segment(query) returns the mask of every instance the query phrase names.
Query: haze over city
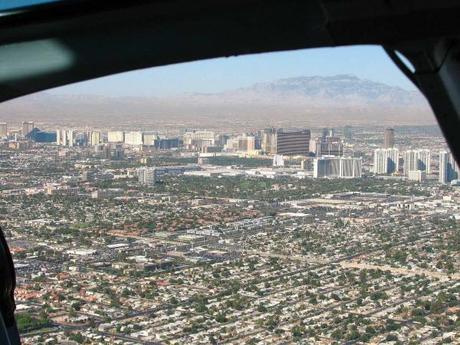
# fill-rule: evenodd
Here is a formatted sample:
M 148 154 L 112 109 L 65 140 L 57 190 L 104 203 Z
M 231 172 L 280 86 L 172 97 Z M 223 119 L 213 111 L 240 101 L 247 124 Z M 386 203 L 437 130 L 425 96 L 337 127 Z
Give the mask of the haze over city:
M 110 122 L 114 124 L 138 126 L 173 125 L 190 127 L 197 122 L 206 127 L 244 128 L 249 125 L 253 127 L 274 126 L 327 126 L 353 124 L 358 125 L 385 125 L 435 124 L 434 116 L 423 97 L 392 63 L 380 47 L 363 46 L 350 48 L 334 48 L 252 55 L 200 61 L 131 72 L 70 85 L 17 99 L 0 105 L 0 119 L 11 121 L 25 117 L 35 121 L 68 124 L 85 122 L 89 125 Z

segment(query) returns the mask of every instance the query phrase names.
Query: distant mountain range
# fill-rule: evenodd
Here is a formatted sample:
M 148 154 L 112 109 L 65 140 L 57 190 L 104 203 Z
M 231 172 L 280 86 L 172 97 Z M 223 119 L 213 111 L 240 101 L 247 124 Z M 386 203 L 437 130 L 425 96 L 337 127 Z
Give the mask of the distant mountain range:
M 198 123 L 204 126 L 213 127 L 242 125 L 247 126 L 262 127 L 266 125 L 305 125 L 314 126 L 352 124 L 363 125 L 386 124 L 434 124 L 434 117 L 424 97 L 417 91 L 412 91 L 348 75 L 325 76 L 315 76 L 288 78 L 264 83 L 259 83 L 252 86 L 218 93 L 196 93 L 170 97 L 111 97 L 88 95 L 67 96 L 51 94 L 44 92 L 0 104 L 0 121 L 20 121 L 24 119 L 47 122 L 78 124 L 85 123 L 89 125 L 107 123 L 128 125 L 132 124 L 194 126 Z
M 259 83 L 247 88 L 243 88 L 215 94 L 193 94 L 187 95 L 190 100 L 221 102 L 272 104 L 308 104 L 328 106 L 356 106 L 377 105 L 391 107 L 409 107 L 422 108 L 427 106 L 425 99 L 418 91 L 409 91 L 401 88 L 367 80 L 351 75 L 337 75 L 329 77 L 316 76 L 288 78 L 265 83 Z

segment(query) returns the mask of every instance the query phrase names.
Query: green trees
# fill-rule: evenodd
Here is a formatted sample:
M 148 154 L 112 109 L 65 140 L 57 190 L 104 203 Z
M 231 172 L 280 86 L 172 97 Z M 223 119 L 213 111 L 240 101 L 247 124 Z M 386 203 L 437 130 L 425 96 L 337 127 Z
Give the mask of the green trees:
M 45 327 L 51 324 L 51 322 L 46 314 L 43 314 L 39 316 L 36 316 L 29 313 L 18 313 L 16 316 L 16 321 L 20 332 L 24 332 L 41 328 Z
M 220 323 L 224 323 L 227 322 L 227 318 L 224 312 L 222 312 L 218 313 L 215 317 L 215 320 Z
M 300 325 L 296 325 L 292 327 L 291 332 L 293 338 L 298 339 L 304 336 L 306 332 L 306 330 L 304 326 Z

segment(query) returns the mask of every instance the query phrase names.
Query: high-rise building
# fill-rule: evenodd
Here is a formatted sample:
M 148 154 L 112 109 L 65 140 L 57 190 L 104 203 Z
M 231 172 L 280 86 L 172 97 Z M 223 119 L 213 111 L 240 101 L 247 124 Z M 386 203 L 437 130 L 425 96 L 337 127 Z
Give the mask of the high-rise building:
M 71 130 L 68 130 L 67 133 L 67 146 L 73 147 L 75 145 L 76 139 L 76 135 L 75 131 Z
M 404 152 L 403 156 L 404 164 L 403 168 L 404 172 L 404 174 L 408 176 L 409 172 L 418 170 L 417 157 L 417 152 L 414 150 L 409 150 Z
M 151 132 L 144 132 L 143 135 L 143 145 L 148 146 L 154 146 L 155 140 L 157 137 L 157 135 Z
M 399 150 L 395 148 L 389 148 L 385 149 L 376 149 L 374 152 L 374 163 L 373 172 L 376 174 L 391 174 L 399 171 Z
M 310 146 L 310 151 L 314 152 L 317 157 L 324 156 L 324 155 L 331 156 L 343 156 L 343 145 L 342 141 L 339 137 L 329 136 L 321 137 L 311 141 Z
M 239 146 L 239 142 L 238 137 L 232 137 L 228 139 L 227 139 L 226 143 L 224 147 L 224 150 L 228 152 L 234 152 L 238 151 Z
M 200 151 L 203 147 L 210 146 L 215 146 L 215 133 L 211 131 L 203 130 L 194 130 L 192 131 L 188 131 L 184 133 L 183 138 L 183 143 L 186 148 L 191 149 L 200 149 Z
M 239 151 L 243 151 L 250 152 L 255 150 L 255 137 L 253 136 L 244 135 L 240 136 L 238 145 L 239 147 Z
M 219 136 L 218 134 L 216 141 L 215 140 L 215 145 L 220 146 L 222 147 L 226 145 L 228 139 L 230 139 L 230 136 L 226 134 L 220 134 Z
M 184 166 L 174 166 L 152 167 L 145 167 L 137 169 L 138 183 L 149 186 L 154 186 L 158 182 L 164 179 L 164 176 L 169 175 L 180 175 L 187 171 L 199 170 L 201 168 L 197 165 L 188 165 Z
M 138 169 L 137 170 L 138 182 L 143 185 L 152 186 L 154 185 L 156 181 L 155 176 L 155 168 L 140 168 Z
M 453 156 L 450 152 L 444 151 L 439 152 L 439 182 L 445 184 L 450 183 L 450 182 L 459 178 L 459 173 L 460 169 Z
M 8 128 L 7 123 L 3 122 L 1 123 L 0 124 L 0 138 L 6 138 L 8 134 Z
M 403 155 L 404 161 L 404 174 L 408 176 L 410 171 L 415 171 L 419 170 L 429 174 L 431 171 L 431 154 L 430 150 L 426 149 L 421 149 L 419 150 L 411 150 L 405 151 Z
M 309 129 L 291 130 L 279 129 L 276 133 L 276 154 L 283 155 L 308 155 L 309 151 L 309 144 L 311 136 L 311 133 Z
M 344 178 L 360 178 L 362 175 L 362 160 L 361 158 L 349 157 L 341 157 L 340 160 L 340 172 L 339 177 Z
M 125 133 L 122 131 L 109 131 L 108 134 L 108 142 L 111 143 L 120 143 L 124 142 L 125 137 Z
M 58 145 L 62 145 L 63 140 L 62 135 L 62 130 L 58 129 L 56 131 L 56 144 Z
M 262 138 L 261 147 L 263 151 L 267 154 L 275 154 L 276 152 L 276 129 L 272 128 L 267 128 L 269 129 L 265 129 L 262 133 Z
M 225 147 L 224 147 L 226 151 L 235 152 L 235 151 L 246 152 L 251 152 L 255 150 L 255 137 L 251 135 L 244 134 L 231 138 L 229 138 L 226 142 Z
M 394 129 L 392 128 L 386 128 L 384 132 L 384 148 L 394 148 L 395 143 L 394 140 Z
M 362 158 L 326 156 L 322 156 L 324 157 L 315 158 L 313 168 L 313 174 L 314 178 L 332 177 L 347 178 L 360 178 L 362 175 Z
M 22 122 L 22 134 L 24 137 L 31 132 L 34 128 L 34 122 L 30 121 L 26 121 Z
M 103 144 L 99 144 L 94 146 L 94 151 L 95 155 L 101 158 L 108 159 L 110 158 L 110 149 L 109 145 Z
M 124 135 L 124 143 L 128 145 L 143 145 L 143 133 L 139 131 L 134 131 L 130 132 L 126 132 Z
M 344 129 L 344 136 L 346 140 L 351 140 L 352 138 L 352 127 L 350 126 L 345 126 Z
M 156 149 L 163 150 L 168 150 L 180 147 L 182 142 L 179 138 L 156 138 L 154 141 L 154 146 Z
M 110 147 L 110 155 L 112 159 L 116 160 L 120 160 L 124 159 L 124 149 L 122 144 L 121 143 L 117 143 L 115 144 L 111 144 Z
M 270 128 L 264 130 L 262 134 L 262 140 L 261 147 L 264 152 L 268 154 L 291 155 L 308 155 L 309 151 L 309 146 L 311 135 L 310 129 L 278 129 Z
M 57 129 L 56 132 L 56 144 L 60 146 L 69 146 L 71 147 L 75 145 L 76 139 L 76 134 L 74 130 Z
M 91 135 L 91 133 L 89 132 L 79 132 L 81 133 L 77 133 L 75 138 L 76 146 L 85 146 L 85 147 L 90 145 Z
M 103 141 L 102 140 L 101 132 L 97 131 L 92 131 L 90 134 L 90 139 L 89 137 L 90 146 L 94 146 L 99 144 Z
M 418 151 L 418 170 L 424 171 L 427 175 L 431 173 L 431 151 L 428 149 L 421 149 L 419 150 Z

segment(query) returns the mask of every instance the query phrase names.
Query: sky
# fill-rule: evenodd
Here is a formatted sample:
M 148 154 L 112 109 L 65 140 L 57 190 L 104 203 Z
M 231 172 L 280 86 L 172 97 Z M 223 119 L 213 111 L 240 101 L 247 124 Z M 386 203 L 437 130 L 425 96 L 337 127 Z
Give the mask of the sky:
M 86 95 L 90 94 L 108 96 L 171 96 L 186 93 L 210 93 L 250 86 L 255 83 L 277 80 L 283 78 L 306 76 L 331 76 L 339 74 L 351 74 L 361 78 L 367 79 L 410 90 L 416 89 L 390 60 L 380 46 L 355 46 L 353 47 L 325 48 L 261 54 L 248 55 L 191 62 L 133 71 L 74 84 L 46 91 L 55 94 L 72 94 Z
M 6 10 L 18 8 L 31 5 L 50 2 L 58 1 L 60 0 L 0 0 L 0 10 Z

